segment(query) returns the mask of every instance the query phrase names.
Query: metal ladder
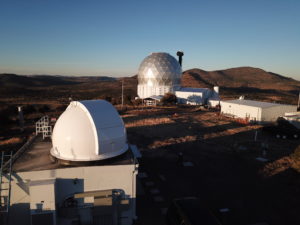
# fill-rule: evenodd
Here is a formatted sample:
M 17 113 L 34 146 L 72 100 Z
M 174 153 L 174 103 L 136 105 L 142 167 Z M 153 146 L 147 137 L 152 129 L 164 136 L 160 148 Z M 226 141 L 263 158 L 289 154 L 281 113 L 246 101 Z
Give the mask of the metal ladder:
M 8 155 L 7 153 L 3 151 L 1 155 L 1 159 L 0 166 L 1 164 L 0 173 L 0 214 L 8 213 L 9 211 L 10 204 L 11 190 L 11 184 L 12 164 L 12 158 L 13 154 L 12 150 Z

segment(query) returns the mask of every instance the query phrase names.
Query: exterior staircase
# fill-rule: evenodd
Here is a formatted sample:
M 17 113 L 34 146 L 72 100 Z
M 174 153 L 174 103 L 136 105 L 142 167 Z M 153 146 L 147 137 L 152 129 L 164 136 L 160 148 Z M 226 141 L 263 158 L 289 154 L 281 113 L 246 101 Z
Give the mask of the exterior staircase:
M 1 152 L 0 166 L 0 223 L 2 224 L 6 224 L 7 222 L 8 215 L 10 206 L 11 184 L 12 164 L 12 160 L 13 152 L 11 151 L 10 153 L 6 152 L 2 151 L 4 152 Z

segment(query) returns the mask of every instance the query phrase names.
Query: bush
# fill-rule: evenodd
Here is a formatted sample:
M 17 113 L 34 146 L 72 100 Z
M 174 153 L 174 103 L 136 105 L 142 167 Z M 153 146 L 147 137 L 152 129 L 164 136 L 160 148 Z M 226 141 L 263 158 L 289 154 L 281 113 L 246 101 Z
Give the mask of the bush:
M 177 103 L 177 99 L 176 95 L 175 95 L 171 93 L 166 93 L 161 100 L 161 102 L 165 105 L 173 105 Z
M 134 99 L 136 100 L 132 100 L 133 105 L 138 106 L 138 105 L 142 105 L 143 101 L 142 99 Z
M 13 123 L 13 119 L 12 118 L 18 115 L 17 112 L 17 108 L 13 106 L 9 106 L 11 107 L 6 107 L 1 109 L 0 112 L 0 125 L 3 126 L 8 125 L 12 123 Z
M 295 149 L 294 153 L 291 154 L 291 158 L 296 161 L 300 162 L 300 145 Z
M 47 105 L 43 105 L 39 108 L 39 112 L 42 113 L 44 113 L 50 111 L 50 107 Z
M 37 112 L 36 106 L 32 105 L 26 105 L 22 107 L 22 110 L 24 114 L 29 114 Z
M 112 97 L 110 96 L 105 96 L 104 99 L 109 102 L 112 102 Z

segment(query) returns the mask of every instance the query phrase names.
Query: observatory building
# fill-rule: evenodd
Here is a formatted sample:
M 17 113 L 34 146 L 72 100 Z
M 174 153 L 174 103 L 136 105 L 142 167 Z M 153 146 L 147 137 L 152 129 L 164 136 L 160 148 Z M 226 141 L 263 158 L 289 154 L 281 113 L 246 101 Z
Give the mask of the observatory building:
M 200 105 L 209 103 L 213 106 L 219 104 L 219 98 L 218 87 L 214 87 L 214 91 L 208 88 L 197 88 L 181 87 L 181 80 L 182 72 L 181 65 L 183 53 L 179 51 L 177 54 L 179 57 L 179 62 L 172 56 L 170 54 L 161 52 L 157 53 L 153 53 L 145 58 L 140 65 L 138 72 L 138 82 L 137 93 L 139 98 L 157 102 L 167 93 L 174 93 L 178 99 L 178 103 L 185 104 Z
M 143 99 L 152 96 L 156 96 L 163 95 L 170 92 L 173 93 L 180 88 L 181 76 L 182 72 L 181 67 L 177 60 L 174 57 L 167 53 L 153 53 L 144 59 L 140 65 L 138 73 L 138 96 Z
M 109 102 L 98 100 L 100 101 L 83 101 L 81 102 L 75 101 L 70 104 L 66 110 L 59 118 L 55 125 L 53 132 L 52 139 L 53 146 L 51 150 L 51 155 L 61 160 L 68 161 L 91 161 L 100 160 L 113 157 L 124 153 L 128 148 L 126 137 L 126 133 L 123 122 L 114 107 Z
M 10 190 L 7 195 L 2 191 L 1 196 L 5 201 L 1 202 L 3 208 L 7 208 L 9 224 L 35 225 L 42 224 L 56 225 L 81 224 L 95 224 L 130 225 L 136 217 L 135 205 L 136 193 L 136 176 L 138 172 L 138 161 L 139 153 L 135 146 L 128 145 L 124 123 L 116 110 L 111 104 L 103 100 L 92 100 L 90 101 L 73 101 L 62 114 L 57 121 L 54 128 L 51 141 L 44 141 L 38 136 L 30 147 L 23 152 L 17 153 L 11 159 L 12 165 L 10 175 L 2 177 Z

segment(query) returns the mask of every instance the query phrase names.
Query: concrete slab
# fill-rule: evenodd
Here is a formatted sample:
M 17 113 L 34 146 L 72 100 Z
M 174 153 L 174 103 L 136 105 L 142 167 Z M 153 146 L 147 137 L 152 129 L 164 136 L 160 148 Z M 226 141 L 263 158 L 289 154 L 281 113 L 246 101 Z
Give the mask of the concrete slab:
M 145 181 L 145 185 L 148 187 L 154 186 L 154 182 L 150 181 L 147 181 L 146 183 Z
M 195 165 L 191 162 L 183 162 L 183 166 L 188 167 L 193 167 Z
M 166 215 L 168 208 L 161 208 L 160 210 L 162 215 Z
M 257 157 L 256 160 L 263 162 L 268 162 L 269 160 L 265 158 L 261 157 Z
M 138 178 L 147 178 L 148 176 L 146 172 L 140 172 L 142 173 L 138 173 Z
M 140 181 L 138 179 L 137 182 L 137 194 L 138 196 L 145 195 L 145 191 Z
M 164 175 L 160 174 L 159 177 L 162 181 L 166 181 L 166 179 Z
M 155 202 L 163 202 L 164 200 L 165 199 L 161 196 L 156 196 L 153 198 Z
M 151 189 L 150 192 L 152 194 L 159 194 L 160 193 L 159 189 Z

